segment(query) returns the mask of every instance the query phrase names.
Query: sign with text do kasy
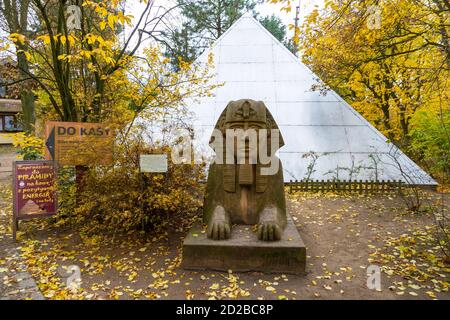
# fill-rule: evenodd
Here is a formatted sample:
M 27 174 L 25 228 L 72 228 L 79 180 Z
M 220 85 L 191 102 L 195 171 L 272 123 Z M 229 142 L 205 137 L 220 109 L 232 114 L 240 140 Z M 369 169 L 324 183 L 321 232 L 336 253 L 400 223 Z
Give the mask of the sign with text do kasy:
M 42 216 L 48 216 L 56 214 L 57 210 L 56 181 L 56 173 L 54 161 L 15 161 L 13 170 L 14 204 L 13 203 L 15 220 L 22 219 L 29 219 Z
M 112 129 L 108 128 L 105 124 L 97 123 L 63 122 L 50 121 L 45 124 L 46 134 L 46 148 L 45 159 L 57 161 L 59 165 L 90 165 L 94 164 L 103 165 L 110 165 L 113 161 L 113 141 L 114 137 Z

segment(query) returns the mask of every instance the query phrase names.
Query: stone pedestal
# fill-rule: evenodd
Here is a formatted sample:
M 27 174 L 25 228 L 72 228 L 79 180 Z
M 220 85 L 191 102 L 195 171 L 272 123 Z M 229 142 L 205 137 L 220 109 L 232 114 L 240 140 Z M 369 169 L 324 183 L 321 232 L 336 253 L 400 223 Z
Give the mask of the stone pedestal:
M 306 262 L 306 248 L 290 216 L 288 215 L 287 225 L 284 231 L 282 239 L 278 241 L 270 242 L 261 241 L 257 239 L 257 233 L 251 230 L 253 226 L 237 225 L 233 226 L 232 231 L 231 238 L 227 240 L 220 240 L 216 241 L 207 238 L 206 232 L 202 232 L 201 224 L 194 225 L 187 235 L 183 244 L 183 252 L 182 267 L 186 269 L 199 270 L 212 270 L 225 271 L 230 270 L 238 272 L 254 271 L 274 273 L 304 274 Z

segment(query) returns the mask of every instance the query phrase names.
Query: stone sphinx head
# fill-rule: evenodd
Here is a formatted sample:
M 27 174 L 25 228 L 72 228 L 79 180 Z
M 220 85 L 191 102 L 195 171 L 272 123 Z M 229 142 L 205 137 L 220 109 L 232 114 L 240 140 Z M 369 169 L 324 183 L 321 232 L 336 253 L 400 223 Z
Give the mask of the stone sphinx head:
M 268 164 L 263 158 L 272 155 L 285 144 L 273 117 L 270 112 L 262 101 L 256 101 L 248 99 L 243 99 L 236 101 L 231 101 L 222 113 L 216 125 L 215 130 L 211 139 L 211 145 L 215 150 L 220 163 L 231 164 Z
M 258 231 L 258 237 L 262 240 L 279 240 L 286 222 L 283 176 L 280 160 L 275 156 L 275 152 L 285 144 L 273 117 L 263 102 L 246 99 L 230 102 L 220 116 L 211 139 L 210 144 L 216 153 L 216 159 L 210 167 L 204 206 L 204 219 L 208 224 L 208 237 L 218 240 L 230 238 L 231 224 L 259 224 Z

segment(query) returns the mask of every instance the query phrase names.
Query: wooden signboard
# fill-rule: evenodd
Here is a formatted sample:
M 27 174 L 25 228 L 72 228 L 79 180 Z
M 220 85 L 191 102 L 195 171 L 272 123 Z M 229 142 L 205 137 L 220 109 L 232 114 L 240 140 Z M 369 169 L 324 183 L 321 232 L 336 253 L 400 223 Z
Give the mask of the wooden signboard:
M 46 132 L 46 148 L 45 159 L 57 161 L 59 165 L 90 165 L 94 164 L 105 165 L 110 165 L 113 161 L 113 131 L 104 124 L 96 123 L 62 122 L 48 121 L 45 126 Z
M 54 161 L 15 161 L 13 164 L 13 238 L 16 239 L 16 232 L 19 220 L 25 220 L 39 217 L 55 215 L 57 211 L 56 176 L 56 170 Z

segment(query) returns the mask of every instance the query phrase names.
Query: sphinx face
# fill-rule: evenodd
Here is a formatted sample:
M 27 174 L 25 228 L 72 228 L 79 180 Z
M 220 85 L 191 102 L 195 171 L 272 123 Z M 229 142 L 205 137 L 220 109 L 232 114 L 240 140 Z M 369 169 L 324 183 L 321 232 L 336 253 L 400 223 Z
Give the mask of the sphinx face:
M 235 163 L 240 163 L 253 164 L 257 163 L 257 156 L 259 151 L 260 143 L 259 135 L 261 129 L 267 129 L 266 124 L 261 122 L 249 120 L 250 121 L 238 121 L 227 123 L 226 127 L 225 136 L 225 140 L 229 134 L 233 139 L 233 154 Z
M 235 164 L 267 164 L 278 149 L 282 147 L 284 143 L 278 128 L 271 114 L 263 102 L 246 99 L 235 101 L 231 101 L 222 113 L 217 123 L 210 140 L 210 145 L 216 152 L 216 159 L 222 159 L 217 163 L 230 165 Z

